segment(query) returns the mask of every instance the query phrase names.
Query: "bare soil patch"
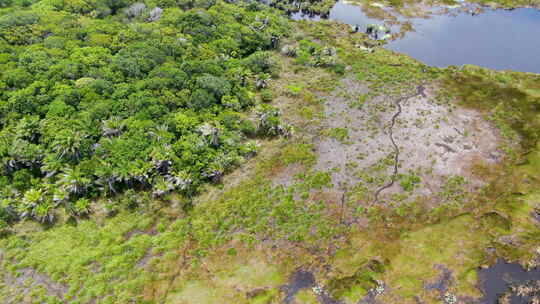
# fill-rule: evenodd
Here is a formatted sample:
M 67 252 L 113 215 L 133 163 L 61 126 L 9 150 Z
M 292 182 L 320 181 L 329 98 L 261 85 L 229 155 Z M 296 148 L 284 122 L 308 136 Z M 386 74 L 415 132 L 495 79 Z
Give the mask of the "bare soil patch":
M 450 178 L 462 177 L 465 181 L 462 187 L 468 191 L 474 191 L 484 184 L 480 178 L 471 174 L 470 168 L 473 162 L 480 160 L 490 164 L 499 161 L 503 154 L 498 148 L 500 139 L 495 128 L 476 111 L 458 107 L 452 102 L 440 101 L 436 96 L 436 88 L 423 87 L 415 94 L 396 96 L 384 96 L 370 97 L 368 88 L 353 79 L 343 79 L 339 90 L 325 102 L 325 118 L 323 130 L 346 129 L 347 139 L 328 136 L 321 136 L 315 145 L 318 156 L 318 161 L 314 169 L 331 171 L 334 184 L 339 189 L 362 189 L 366 192 L 362 199 L 366 203 L 372 203 L 376 201 L 405 201 L 419 197 L 427 197 L 436 204 L 442 200 L 439 194 L 444 190 Z M 374 196 L 381 189 L 378 200 Z M 395 170 L 397 152 L 397 175 Z M 327 135 L 333 132 L 322 132 Z

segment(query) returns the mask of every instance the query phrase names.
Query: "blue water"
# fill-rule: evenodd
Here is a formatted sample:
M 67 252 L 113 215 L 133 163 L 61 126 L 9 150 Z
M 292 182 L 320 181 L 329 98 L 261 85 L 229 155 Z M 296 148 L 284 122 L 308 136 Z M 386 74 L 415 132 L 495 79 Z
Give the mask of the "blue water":
M 399 39 L 388 44 L 387 48 L 407 54 L 428 64 L 441 67 L 452 65 L 472 64 L 498 70 L 514 70 L 528 72 L 540 73 L 540 11 L 532 9 L 517 9 L 512 11 L 500 10 L 490 11 L 474 16 L 463 13 L 453 16 L 444 15 L 425 20 L 414 20 L 414 27 L 417 32 L 407 33 L 403 39 Z
M 466 64 L 472 64 L 498 70 L 513 70 L 527 72 L 540 73 L 540 11 L 532 8 L 522 8 L 511 10 L 493 10 L 487 9 L 482 13 L 473 16 L 469 13 L 456 11 L 451 15 L 434 15 L 427 19 L 416 18 L 408 19 L 413 25 L 414 31 L 408 32 L 402 37 L 389 42 L 385 48 L 407 54 L 429 65 L 440 67 L 446 67 L 450 65 L 460 66 Z M 358 25 L 362 31 L 368 23 L 383 24 L 385 21 L 367 17 L 358 6 L 338 2 L 330 12 L 329 19 L 339 21 L 353 26 Z M 301 19 L 307 17 L 297 14 L 294 19 Z

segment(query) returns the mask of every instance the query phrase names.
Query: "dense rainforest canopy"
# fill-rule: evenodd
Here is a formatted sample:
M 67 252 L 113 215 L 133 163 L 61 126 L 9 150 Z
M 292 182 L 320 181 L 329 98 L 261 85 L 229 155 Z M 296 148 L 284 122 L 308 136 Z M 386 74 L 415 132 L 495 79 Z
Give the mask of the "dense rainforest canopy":
M 277 135 L 288 131 L 278 118 L 278 111 L 262 103 L 252 115 L 245 111 L 257 103 L 258 90 L 263 89 L 263 100 L 271 99 L 269 92 L 264 92 L 265 83 L 275 72 L 269 50 L 278 46 L 279 37 L 287 33 L 287 19 L 277 11 L 256 3 L 230 4 L 208 0 L 187 1 L 161 0 L 143 3 L 132 1 L 88 0 L 15 1 L 3 0 L 0 11 L 0 218 L 3 225 L 19 218 L 31 218 L 44 222 L 53 222 L 55 211 L 62 207 L 71 215 L 85 215 L 92 198 L 140 189 L 150 190 L 155 198 L 174 190 L 193 194 L 203 182 L 218 180 L 226 170 L 255 152 L 256 146 L 250 139 L 259 136 Z

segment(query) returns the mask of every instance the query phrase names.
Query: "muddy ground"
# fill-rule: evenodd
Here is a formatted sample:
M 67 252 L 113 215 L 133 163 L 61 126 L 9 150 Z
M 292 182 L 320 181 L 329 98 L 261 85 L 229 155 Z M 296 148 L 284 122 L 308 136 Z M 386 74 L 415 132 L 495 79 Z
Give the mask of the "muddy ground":
M 441 194 L 450 178 L 460 176 L 464 178 L 467 189 L 473 191 L 483 185 L 482 180 L 471 173 L 471 166 L 479 162 L 493 163 L 501 159 L 502 153 L 498 148 L 500 139 L 495 128 L 477 112 L 456 106 L 455 101 L 445 101 L 437 97 L 436 86 L 417 87 L 417 92 L 396 96 L 369 96 L 369 89 L 354 79 L 343 79 L 336 94 L 326 99 L 323 134 L 333 133 L 325 130 L 346 130 L 347 138 L 336 138 L 331 135 L 318 137 L 315 144 L 318 158 L 315 170 L 332 170 L 333 182 L 337 191 L 347 191 L 353 189 L 365 189 L 361 201 L 367 204 L 387 201 L 401 194 L 400 200 L 405 201 L 420 196 L 428 199 L 435 205 L 443 200 Z

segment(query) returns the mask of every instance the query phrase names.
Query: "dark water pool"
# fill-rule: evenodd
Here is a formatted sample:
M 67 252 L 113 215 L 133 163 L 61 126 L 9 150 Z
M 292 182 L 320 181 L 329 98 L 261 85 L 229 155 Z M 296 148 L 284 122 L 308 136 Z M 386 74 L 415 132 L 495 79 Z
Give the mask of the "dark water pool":
M 497 263 L 486 269 L 479 270 L 480 286 L 484 294 L 484 298 L 479 302 L 483 304 L 497 304 L 500 296 L 509 290 L 509 285 L 522 284 L 528 282 L 535 282 L 540 280 L 540 269 L 534 269 L 530 271 L 525 270 L 522 266 L 516 263 L 508 263 L 500 259 Z M 529 304 L 532 299 L 528 296 L 519 296 L 513 293 L 510 299 L 510 304 Z
M 393 39 L 387 44 L 386 48 L 409 55 L 432 66 L 445 67 L 451 65 L 457 65 L 472 64 L 498 70 L 513 70 L 527 72 L 540 73 L 540 11 L 532 8 L 522 8 L 511 10 L 496 10 L 486 9 L 481 13 L 475 15 L 456 9 L 444 14 L 433 14 L 426 19 L 422 18 L 409 18 L 400 20 L 410 22 L 413 30 L 405 32 L 403 37 Z M 358 25 L 361 31 L 369 24 L 383 24 L 386 20 L 377 19 L 368 17 L 359 6 L 352 5 L 340 1 L 331 10 L 329 19 L 339 21 L 353 26 Z M 298 13 L 293 15 L 293 19 L 317 19 L 318 17 L 308 16 Z M 392 29 L 394 34 L 396 29 L 394 25 Z

